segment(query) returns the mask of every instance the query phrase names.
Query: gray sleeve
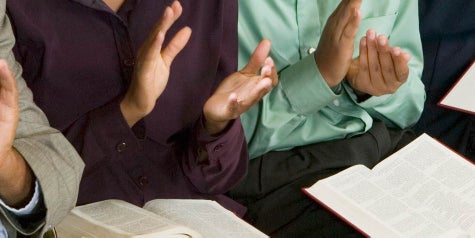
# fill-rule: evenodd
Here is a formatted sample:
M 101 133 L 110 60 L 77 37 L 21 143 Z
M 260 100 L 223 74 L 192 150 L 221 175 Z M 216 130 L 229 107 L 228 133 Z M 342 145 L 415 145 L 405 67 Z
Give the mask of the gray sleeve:
M 6 59 L 15 76 L 19 93 L 19 121 L 14 146 L 26 160 L 40 185 L 42 191 L 44 204 L 47 210 L 46 221 L 34 227 L 19 227 L 9 218 L 9 223 L 22 233 L 32 233 L 38 231 L 41 225 L 45 225 L 43 230 L 49 229 L 60 221 L 76 203 L 77 196 L 80 179 L 84 165 L 80 157 L 72 146 L 60 132 L 50 127 L 46 117 L 42 111 L 34 104 L 31 92 L 21 76 L 22 71 L 20 66 L 15 60 L 11 50 L 14 44 L 14 39 L 9 21 L 5 14 L 5 1 L 0 2 L 0 58 Z

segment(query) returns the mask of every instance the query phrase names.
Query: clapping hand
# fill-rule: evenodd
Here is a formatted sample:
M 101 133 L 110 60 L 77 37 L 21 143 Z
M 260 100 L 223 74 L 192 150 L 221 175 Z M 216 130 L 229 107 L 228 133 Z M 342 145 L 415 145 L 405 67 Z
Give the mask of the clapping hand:
M 19 152 L 13 146 L 14 141 L 19 120 L 19 93 L 16 85 L 16 81 L 5 60 L 0 60 L 0 198 L 7 204 L 12 207 L 23 207 L 31 196 L 33 189 L 33 175 L 27 164 Z
M 362 0 L 343 0 L 329 18 L 324 29 L 316 51 L 314 55 L 317 66 L 324 79 L 331 88 L 339 84 L 345 77 L 352 61 L 352 57 L 354 50 L 354 45 L 355 39 L 361 19 L 361 13 L 360 8 Z
M 409 69 L 408 65 L 411 55 L 402 51 L 399 47 L 391 47 L 387 37 L 383 35 L 376 36 L 375 30 L 368 30 L 366 36 L 361 39 L 360 44 L 360 56 L 353 60 L 346 77 L 349 83 L 355 91 L 358 96 L 364 98 L 370 96 L 379 96 L 396 92 L 399 87 L 407 80 L 409 73 Z
M 191 28 L 185 27 L 178 32 L 164 48 L 163 44 L 166 33 L 172 25 L 182 13 L 182 8 L 179 2 L 175 1 L 172 5 L 166 8 L 162 17 L 156 24 L 139 50 L 137 58 L 138 60 L 130 86 L 124 98 L 120 104 L 121 110 L 129 126 L 133 126 L 138 121 L 152 111 L 157 100 L 164 90 L 168 82 L 170 67 L 175 57 L 186 45 L 191 35 Z
M 0 60 L 0 167 L 6 159 L 11 153 L 13 148 L 13 143 L 19 118 L 18 99 L 18 91 L 16 87 L 16 82 L 14 77 L 10 70 L 9 71 L 8 65 L 5 60 Z
M 241 70 L 232 74 L 223 80 L 214 93 L 207 101 L 204 106 L 203 111 L 205 119 L 205 127 L 209 134 L 217 134 L 225 128 L 229 121 L 238 117 L 245 112 L 256 103 L 277 84 L 278 80 L 277 72 L 273 60 L 268 56 L 271 45 L 269 40 L 263 40 L 256 48 L 247 65 Z

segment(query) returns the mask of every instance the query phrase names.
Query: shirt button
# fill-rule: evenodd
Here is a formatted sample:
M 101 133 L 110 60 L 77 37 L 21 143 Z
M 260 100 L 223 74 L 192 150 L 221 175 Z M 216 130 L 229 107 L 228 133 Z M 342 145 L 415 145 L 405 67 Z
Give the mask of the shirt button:
M 149 182 L 148 178 L 145 176 L 140 176 L 138 179 L 140 186 L 144 186 L 148 184 Z
M 338 99 L 334 99 L 336 100 L 333 100 L 333 104 L 338 107 L 340 105 L 340 101 Z
M 312 48 L 314 47 L 308 49 L 308 54 L 311 54 L 315 52 L 316 50 L 316 48 Z
M 214 147 L 214 152 L 218 152 L 219 151 L 223 148 L 223 144 L 218 144 L 218 145 Z
M 123 64 L 126 66 L 130 67 L 134 66 L 134 62 L 135 63 L 133 59 L 125 59 L 124 61 L 123 59 Z
M 124 142 L 122 142 L 116 145 L 116 151 L 120 153 L 124 151 L 128 148 L 128 145 Z

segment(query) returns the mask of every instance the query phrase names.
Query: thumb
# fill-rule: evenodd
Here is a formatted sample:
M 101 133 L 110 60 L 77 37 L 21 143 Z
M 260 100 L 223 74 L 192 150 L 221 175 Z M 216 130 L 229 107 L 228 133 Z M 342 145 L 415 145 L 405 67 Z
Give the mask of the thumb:
M 0 60 L 0 88 L 8 92 L 13 92 L 15 95 L 16 93 L 16 82 L 13 75 L 8 66 L 7 62 L 4 60 Z
M 241 71 L 243 73 L 248 73 L 253 74 L 257 73 L 264 63 L 270 51 L 271 45 L 271 41 L 267 39 L 263 39 L 258 45 L 255 49 L 248 63 Z

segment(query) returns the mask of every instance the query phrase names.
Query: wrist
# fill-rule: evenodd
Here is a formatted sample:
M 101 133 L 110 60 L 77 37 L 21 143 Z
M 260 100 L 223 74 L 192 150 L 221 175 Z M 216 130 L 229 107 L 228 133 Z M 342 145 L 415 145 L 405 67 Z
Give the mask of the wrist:
M 204 120 L 204 125 L 205 129 L 209 135 L 216 135 L 223 131 L 227 126 L 229 123 L 229 121 L 216 121 L 210 120 L 205 117 Z
M 0 153 L 0 171 L 4 171 L 9 166 L 7 165 L 12 163 L 11 162 L 15 157 L 15 153 L 12 147 L 8 148 L 10 149 L 2 150 Z
M 314 57 L 316 65 L 323 79 L 327 84 L 330 88 L 332 88 L 336 87 L 340 84 L 343 79 L 334 79 L 334 77 L 332 77 L 331 71 L 329 72 L 326 71 L 324 66 L 320 61 L 319 63 L 319 59 L 317 59 L 317 55 L 318 54 L 314 53 Z M 323 67 L 321 66 L 323 65 Z
M 355 89 L 353 89 L 354 92 L 357 97 L 357 102 L 359 103 L 365 101 L 369 98 L 371 97 L 371 95 L 367 93 L 362 92 Z
M 34 177 L 33 173 L 23 157 L 22 157 L 20 153 L 13 148 L 11 148 L 5 156 L 1 158 L 0 171 L 0 197 L 8 206 L 16 208 L 24 206 L 31 197 L 34 189 Z
M 145 116 L 145 114 L 136 109 L 138 108 L 134 106 L 130 103 L 130 100 L 127 100 L 125 97 L 120 103 L 120 109 L 123 116 L 129 126 L 130 127 L 131 127 L 141 119 Z

